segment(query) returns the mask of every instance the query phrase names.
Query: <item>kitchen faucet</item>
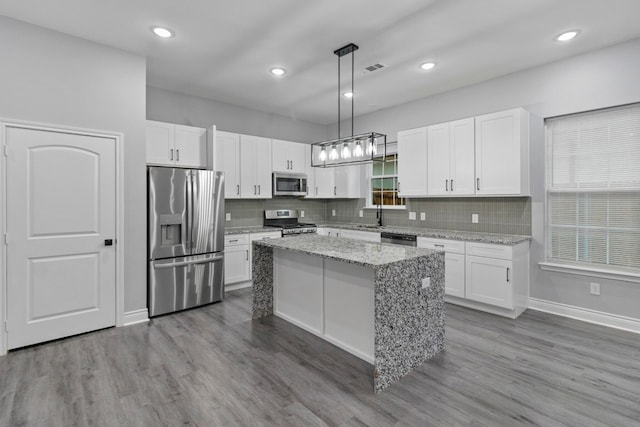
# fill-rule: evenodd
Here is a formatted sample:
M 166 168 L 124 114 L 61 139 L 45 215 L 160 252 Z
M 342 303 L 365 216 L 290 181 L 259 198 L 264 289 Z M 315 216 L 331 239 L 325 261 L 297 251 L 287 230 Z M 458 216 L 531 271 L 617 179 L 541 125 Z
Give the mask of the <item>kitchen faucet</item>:
M 382 207 L 380 203 L 377 206 L 377 212 L 376 216 L 378 220 L 377 223 L 378 226 L 382 226 L 382 219 L 383 221 L 382 212 Z

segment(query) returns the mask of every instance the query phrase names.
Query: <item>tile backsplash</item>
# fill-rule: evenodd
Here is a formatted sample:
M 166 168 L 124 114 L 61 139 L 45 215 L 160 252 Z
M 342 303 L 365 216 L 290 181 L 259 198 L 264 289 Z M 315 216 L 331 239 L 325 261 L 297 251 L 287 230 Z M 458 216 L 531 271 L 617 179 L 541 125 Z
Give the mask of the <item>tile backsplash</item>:
M 531 235 L 531 200 L 527 197 L 516 197 L 474 198 L 438 198 L 408 199 L 406 210 L 383 210 L 383 224 L 394 226 L 467 231 L 524 235 Z M 226 212 L 231 214 L 231 221 L 226 221 L 227 227 L 262 225 L 264 209 L 296 209 L 305 211 L 305 217 L 300 219 L 301 222 L 324 223 L 338 222 L 343 223 L 361 223 L 372 224 L 376 223 L 376 209 L 364 209 L 365 199 L 311 200 L 292 198 L 275 198 L 264 200 L 225 200 Z M 471 223 L 472 214 L 478 214 L 478 223 Z M 416 220 L 409 220 L 409 212 L 416 212 Z M 425 213 L 425 220 L 420 220 L 422 211 Z M 359 217 L 359 210 L 363 210 L 363 218 Z M 337 215 L 332 215 L 333 209 Z

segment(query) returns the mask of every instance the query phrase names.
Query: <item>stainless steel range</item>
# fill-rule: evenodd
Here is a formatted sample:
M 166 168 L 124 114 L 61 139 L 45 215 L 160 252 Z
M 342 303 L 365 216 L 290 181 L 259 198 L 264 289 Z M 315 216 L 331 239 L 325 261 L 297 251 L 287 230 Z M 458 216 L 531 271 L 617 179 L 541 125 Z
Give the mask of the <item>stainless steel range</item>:
M 283 237 L 288 236 L 313 233 L 317 233 L 317 228 L 315 224 L 303 223 L 298 222 L 298 210 L 265 210 L 264 215 L 264 219 L 263 226 L 281 228 Z

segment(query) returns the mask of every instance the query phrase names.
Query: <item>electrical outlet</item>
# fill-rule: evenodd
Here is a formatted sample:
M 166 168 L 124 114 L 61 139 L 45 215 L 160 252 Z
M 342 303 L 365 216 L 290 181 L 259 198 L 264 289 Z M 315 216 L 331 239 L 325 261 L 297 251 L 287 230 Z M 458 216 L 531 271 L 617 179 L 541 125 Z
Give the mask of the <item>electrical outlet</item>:
M 231 221 L 231 215 L 230 213 L 226 213 L 225 216 L 226 221 Z
M 592 295 L 596 295 L 599 296 L 600 294 L 600 284 L 598 283 L 591 282 L 590 285 L 590 292 Z
M 409 212 L 409 220 L 416 220 L 416 212 Z
M 336 210 L 334 209 L 332 209 L 332 216 L 336 216 Z
M 478 223 L 479 221 L 479 214 L 472 214 L 472 223 Z
M 305 214 L 304 210 L 300 210 L 300 216 L 302 219 L 305 215 Z
M 359 217 L 362 218 L 363 216 L 363 210 L 359 210 Z
M 430 285 L 430 277 L 426 277 L 422 279 L 422 289 L 425 289 L 429 287 Z
M 425 221 L 426 219 L 426 214 L 425 212 L 421 212 L 420 215 L 420 219 L 421 221 Z

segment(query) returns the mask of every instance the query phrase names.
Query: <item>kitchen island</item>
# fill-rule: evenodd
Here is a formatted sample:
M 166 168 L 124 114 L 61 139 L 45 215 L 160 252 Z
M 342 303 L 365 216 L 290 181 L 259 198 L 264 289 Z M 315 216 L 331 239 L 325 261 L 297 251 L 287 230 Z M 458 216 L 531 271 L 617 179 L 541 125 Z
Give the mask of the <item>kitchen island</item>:
M 253 319 L 276 315 L 322 338 L 372 364 L 374 391 L 379 393 L 425 361 L 444 349 L 444 252 L 425 249 L 311 235 L 253 242 Z

